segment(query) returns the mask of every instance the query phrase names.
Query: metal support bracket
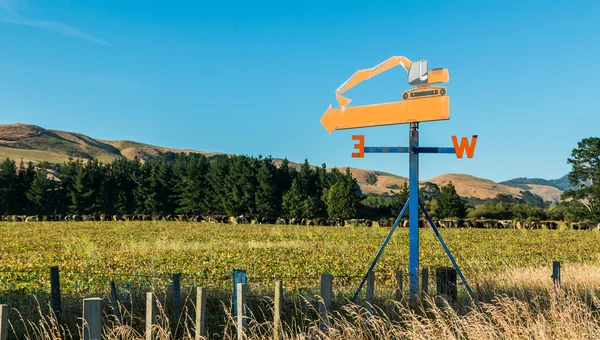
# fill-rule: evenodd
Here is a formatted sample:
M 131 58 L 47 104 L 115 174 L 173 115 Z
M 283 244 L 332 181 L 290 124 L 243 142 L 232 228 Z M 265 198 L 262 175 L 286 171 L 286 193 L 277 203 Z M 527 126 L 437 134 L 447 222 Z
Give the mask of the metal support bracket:
M 422 201 L 419 198 L 419 205 L 429 223 L 449 258 L 458 274 L 461 279 L 471 298 L 474 299 L 474 295 L 471 289 L 463 275 L 459 267 L 447 246 L 444 241 L 437 228 L 429 215 Z
M 354 299 L 357 298 L 364 284 L 368 277 L 369 272 L 371 272 L 376 264 L 385 247 L 389 241 L 393 233 L 397 227 L 409 204 L 407 200 L 399 215 L 389 233 L 382 245 L 378 251 L 369 269 L 363 278 L 356 292 L 355 291 Z

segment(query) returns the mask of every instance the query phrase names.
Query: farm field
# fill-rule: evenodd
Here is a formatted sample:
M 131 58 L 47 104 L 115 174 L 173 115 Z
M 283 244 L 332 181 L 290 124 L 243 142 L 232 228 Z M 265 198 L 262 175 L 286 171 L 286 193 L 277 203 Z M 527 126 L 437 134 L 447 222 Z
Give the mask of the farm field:
M 106 292 L 109 278 L 119 282 L 145 282 L 151 279 L 168 281 L 173 273 L 181 273 L 182 283 L 218 288 L 228 288 L 231 282 L 227 277 L 233 268 L 246 270 L 248 278 L 256 282 L 282 279 L 290 291 L 317 284 L 321 273 L 332 274 L 340 286 L 347 284 L 354 288 L 365 273 L 388 232 L 389 228 L 288 226 L 270 225 L 237 225 L 166 222 L 78 222 L 0 223 L 0 290 L 18 290 L 28 292 L 49 289 L 49 266 L 59 266 L 63 294 L 86 294 Z M 441 234 L 468 280 L 513 268 L 548 267 L 555 260 L 565 263 L 596 264 L 600 259 L 600 232 L 580 230 L 440 229 Z M 394 283 L 394 271 L 399 268 L 406 268 L 408 263 L 408 230 L 398 227 L 376 266 L 377 282 L 383 285 Z M 421 252 L 420 263 L 431 270 L 451 264 L 433 232 L 425 228 L 420 231 Z
M 220 305 L 229 299 L 232 286 L 230 271 L 235 268 L 247 271 L 250 304 L 264 313 L 268 302 L 264 297 L 273 295 L 273 281 L 282 279 L 286 298 L 291 301 L 299 294 L 306 297 L 318 294 L 320 274 L 332 273 L 335 305 L 341 308 L 357 287 L 389 230 L 382 227 L 324 227 L 277 225 L 242 225 L 159 221 L 133 222 L 64 222 L 0 223 L 0 298 L 20 313 L 9 318 L 19 334 L 24 324 L 19 318 L 27 320 L 37 319 L 39 313 L 49 314 L 50 266 L 59 266 L 64 316 L 73 328 L 81 311 L 81 298 L 96 296 L 107 300 L 110 295 L 109 281 L 114 280 L 127 317 L 131 317 L 131 325 L 143 330 L 144 292 L 153 291 L 165 302 L 170 301 L 169 292 L 172 274 L 181 273 L 182 298 L 193 298 L 195 287 L 204 286 L 211 297 L 207 326 L 210 331 L 219 333 L 227 314 Z M 517 312 L 534 323 L 540 312 L 535 305 L 541 295 L 550 305 L 543 307 L 550 313 L 546 332 L 553 332 L 554 316 L 571 312 L 574 318 L 589 317 L 585 301 L 591 296 L 596 299 L 595 289 L 600 283 L 600 232 L 593 230 L 440 229 L 441 234 L 478 298 L 509 319 L 515 317 L 505 313 L 521 308 L 517 300 L 494 300 L 505 293 L 527 303 L 531 309 Z M 406 269 L 408 262 L 408 229 L 398 227 L 376 266 L 375 302 L 383 304 L 395 293 L 395 269 Z M 452 266 L 432 230 L 423 228 L 421 232 L 421 265 L 430 269 L 429 292 L 435 292 L 435 268 Z M 463 305 L 453 314 L 433 309 L 445 318 L 461 318 L 465 324 L 459 333 L 479 332 L 481 325 L 472 319 L 491 317 L 482 310 L 474 316 L 465 312 L 468 301 L 464 287 L 458 286 L 459 299 Z M 564 300 L 555 301 L 550 276 L 554 260 L 562 262 L 564 285 L 577 288 Z M 379 318 L 383 338 L 414 337 L 418 332 L 388 322 Z M 408 314 L 414 326 L 429 334 L 445 334 L 449 327 Z M 573 332 L 585 332 L 582 338 L 600 330 L 600 326 L 579 326 L 572 321 Z M 351 328 L 340 318 L 336 326 L 342 331 L 369 332 L 369 329 Z M 287 307 L 287 317 L 307 313 L 296 305 Z M 486 326 L 497 332 L 497 320 L 490 319 Z M 259 327 L 253 330 L 258 338 L 264 336 L 265 329 Z M 385 312 L 399 314 L 387 303 Z M 527 326 L 523 328 L 508 330 L 520 334 Z M 193 305 L 186 299 L 186 304 L 193 313 Z M 581 309 L 570 312 L 574 305 Z M 408 283 L 405 275 L 405 290 Z

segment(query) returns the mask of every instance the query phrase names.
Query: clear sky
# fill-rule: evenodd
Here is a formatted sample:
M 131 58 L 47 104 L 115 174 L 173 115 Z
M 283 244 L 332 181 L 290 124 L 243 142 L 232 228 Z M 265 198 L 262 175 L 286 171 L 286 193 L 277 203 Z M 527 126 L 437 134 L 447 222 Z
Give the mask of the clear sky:
M 362 159 L 353 159 L 353 134 L 365 134 L 366 146 L 407 146 L 408 125 L 327 132 L 318 122 L 330 103 L 337 107 L 334 91 L 356 70 L 372 67 L 392 56 L 405 56 L 412 60 L 427 59 L 430 67 L 448 67 L 451 81 L 446 84 L 451 101 L 451 118 L 447 121 L 420 124 L 421 146 L 452 146 L 451 136 L 480 135 L 473 160 L 449 155 L 421 155 L 421 180 L 446 173 L 466 173 L 499 181 L 517 177 L 559 178 L 570 170 L 566 160 L 581 138 L 600 135 L 600 85 L 600 1 L 370 1 L 357 4 L 351 1 L 216 1 L 144 2 L 128 0 L 80 1 L 0 0 L 0 123 L 26 122 L 47 128 L 78 132 L 100 139 L 127 139 L 169 147 L 252 155 L 270 155 L 300 162 L 307 158 L 311 164 L 343 167 L 352 166 L 408 175 L 408 155 L 368 155 Z M 351 106 L 400 100 L 401 93 L 408 88 L 405 70 L 400 66 L 362 83 L 345 94 L 353 100 Z

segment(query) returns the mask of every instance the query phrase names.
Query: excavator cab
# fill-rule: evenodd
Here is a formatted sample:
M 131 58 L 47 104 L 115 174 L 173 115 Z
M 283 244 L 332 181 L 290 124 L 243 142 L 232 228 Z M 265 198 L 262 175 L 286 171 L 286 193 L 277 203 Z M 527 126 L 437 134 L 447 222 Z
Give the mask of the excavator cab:
M 408 72 L 408 81 L 409 85 L 414 86 L 422 86 L 428 84 L 428 65 L 426 60 L 420 60 L 412 63 Z

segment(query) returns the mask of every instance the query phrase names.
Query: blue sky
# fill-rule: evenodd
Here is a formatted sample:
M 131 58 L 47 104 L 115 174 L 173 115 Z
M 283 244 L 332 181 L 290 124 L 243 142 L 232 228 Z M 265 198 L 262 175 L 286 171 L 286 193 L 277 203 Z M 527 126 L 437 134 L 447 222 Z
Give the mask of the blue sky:
M 451 118 L 447 121 L 420 124 L 421 146 L 452 146 L 451 136 L 479 135 L 474 159 L 458 159 L 451 155 L 421 155 L 421 180 L 446 173 L 466 173 L 499 181 L 517 177 L 557 178 L 571 170 L 566 162 L 577 142 L 600 132 L 599 85 L 600 1 L 568 1 L 371 1 L 362 3 L 323 1 L 219 2 L 195 1 L 171 3 L 129 1 L 44 1 L 0 0 L 0 123 L 24 122 L 52 129 L 80 132 L 99 139 L 127 139 L 168 147 L 276 157 L 340 167 L 351 166 L 408 175 L 408 155 L 368 155 L 354 160 L 352 134 L 364 134 L 366 146 L 407 146 L 409 126 L 403 125 L 328 132 L 318 122 L 330 103 L 337 107 L 334 91 L 356 70 L 372 67 L 392 56 L 405 56 L 412 60 L 427 59 L 430 67 L 448 67 L 451 81 L 446 84 L 451 101 Z M 407 87 L 405 70 L 398 67 L 362 83 L 346 93 L 354 105 L 396 101 Z

